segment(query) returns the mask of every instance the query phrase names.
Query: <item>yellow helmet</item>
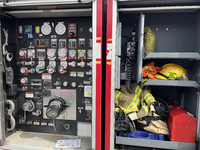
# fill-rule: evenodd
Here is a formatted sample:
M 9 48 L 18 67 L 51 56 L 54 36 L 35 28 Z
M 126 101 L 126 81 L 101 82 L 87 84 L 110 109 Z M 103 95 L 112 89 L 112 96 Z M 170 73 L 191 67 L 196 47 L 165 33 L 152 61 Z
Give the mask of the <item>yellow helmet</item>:
M 169 79 L 169 78 L 174 80 L 176 79 L 180 79 L 185 80 L 187 79 L 186 74 L 186 70 L 182 67 L 179 65 L 172 63 L 167 63 L 169 64 L 165 64 L 164 67 L 163 65 L 161 71 L 157 74 L 154 76 L 159 79 L 165 79 L 163 80 Z

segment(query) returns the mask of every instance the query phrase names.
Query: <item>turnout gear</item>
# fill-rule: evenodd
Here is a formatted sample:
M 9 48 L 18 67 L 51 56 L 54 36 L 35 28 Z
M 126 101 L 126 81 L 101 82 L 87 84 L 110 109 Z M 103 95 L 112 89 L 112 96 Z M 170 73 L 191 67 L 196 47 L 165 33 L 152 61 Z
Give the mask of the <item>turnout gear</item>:
M 133 90 L 134 90 L 134 93 L 130 93 L 126 91 L 126 89 L 125 85 L 121 85 L 120 90 L 116 90 L 115 95 L 115 106 L 119 108 L 124 112 L 125 116 L 130 118 L 131 121 L 138 119 L 136 126 L 139 125 L 139 128 L 155 133 L 164 134 L 168 134 L 168 130 L 167 126 L 165 122 L 165 116 L 162 110 L 167 111 L 169 110 L 165 108 L 165 104 L 162 104 L 162 102 L 156 102 L 155 98 L 153 97 L 149 91 L 148 87 L 144 87 L 141 85 L 137 85 L 139 84 L 135 83 L 131 85 Z M 157 112 L 159 114 L 156 114 L 156 110 Z
M 120 91 L 118 90 L 116 90 L 115 95 L 115 102 L 116 106 L 120 107 L 124 112 L 125 114 L 126 115 L 137 112 L 137 118 L 141 118 L 147 115 L 149 111 L 149 106 L 150 108 L 151 103 L 156 102 L 154 98 L 150 93 L 148 89 L 149 88 L 144 88 L 143 90 L 143 86 L 139 85 L 135 82 L 135 83 L 131 85 L 134 90 L 134 93 L 128 93 L 126 90 L 126 89 L 125 85 L 121 85 Z
M 134 132 L 136 128 L 135 125 L 134 121 L 130 120 L 130 118 L 126 117 L 123 111 L 121 111 L 123 110 L 119 108 L 115 108 L 115 132 L 117 135 L 118 131 L 123 131 L 128 133 L 133 132 Z

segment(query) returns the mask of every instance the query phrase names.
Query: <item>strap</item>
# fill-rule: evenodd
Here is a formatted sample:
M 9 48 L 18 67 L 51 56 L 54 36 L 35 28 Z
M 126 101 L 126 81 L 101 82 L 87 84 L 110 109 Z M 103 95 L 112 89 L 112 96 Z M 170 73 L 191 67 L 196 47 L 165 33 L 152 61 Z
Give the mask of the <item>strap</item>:
M 147 116 L 140 119 L 141 120 L 147 121 L 146 122 L 147 126 L 152 122 L 150 121 L 162 120 L 160 121 L 165 121 L 165 118 L 161 116 Z

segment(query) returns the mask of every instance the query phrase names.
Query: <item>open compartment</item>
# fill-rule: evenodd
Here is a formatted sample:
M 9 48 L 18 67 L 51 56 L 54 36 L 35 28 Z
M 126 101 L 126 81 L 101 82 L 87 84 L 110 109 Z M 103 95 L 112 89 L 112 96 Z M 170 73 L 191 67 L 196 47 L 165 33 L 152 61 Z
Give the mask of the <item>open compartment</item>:
M 98 58 L 101 61 L 101 49 L 99 40 L 98 45 L 96 40 L 97 22 L 101 22 L 101 18 L 96 18 L 97 12 L 100 13 L 101 1 L 97 5 L 96 1 L 73 2 L 61 1 L 36 1 L 23 1 L 13 2 L 9 1 L 8 3 L 2 2 L 0 4 L 2 10 L 1 17 L 1 47 L 1 51 L 3 64 L 1 70 L 3 83 L 0 90 L 4 97 L 1 100 L 1 145 L 0 149 L 42 149 L 59 149 L 63 148 L 76 149 L 88 149 L 100 148 L 101 144 L 96 145 L 96 142 L 102 142 L 94 137 L 97 130 L 101 130 L 101 116 L 98 125 L 96 125 L 96 98 L 95 94 L 96 86 L 101 87 L 101 82 L 96 83 L 96 74 L 98 74 L 98 82 L 101 77 L 101 64 L 98 65 L 100 69 L 96 70 L 91 66 L 96 66 L 96 53 L 100 54 Z M 101 97 L 97 97 L 98 101 L 101 105 Z M 98 25 L 98 30 L 102 30 L 102 27 Z M 93 47 L 99 48 L 93 52 Z M 14 57 L 9 59 L 9 55 Z M 4 74 L 4 68 L 7 73 Z
M 129 56 L 127 54 L 128 49 L 127 42 L 130 42 L 133 34 L 136 34 L 136 38 L 135 59 L 132 65 L 132 72 L 131 81 L 140 84 L 145 87 L 148 86 L 151 88 L 150 92 L 153 96 L 160 95 L 163 100 L 171 100 L 176 101 L 183 106 L 186 111 L 192 113 L 197 120 L 196 136 L 195 143 L 171 141 L 167 138 L 163 141 L 132 138 L 115 136 L 116 141 L 114 142 L 113 133 L 116 132 L 111 129 L 110 141 L 114 143 L 120 148 L 121 145 L 125 149 L 149 148 L 166 149 L 199 149 L 198 142 L 199 144 L 199 93 L 199 57 L 200 55 L 198 38 L 199 26 L 199 20 L 200 16 L 199 13 L 200 6 L 198 5 L 187 5 L 183 2 L 181 6 L 177 0 L 177 4 L 163 2 L 153 1 L 151 4 L 147 2 L 117 1 L 113 1 L 112 11 L 113 15 L 112 38 L 116 40 L 111 43 L 113 44 L 112 49 L 114 49 L 112 60 L 112 66 L 111 70 L 115 70 L 115 73 L 111 74 L 111 93 L 110 108 L 107 108 L 107 115 L 111 117 L 111 122 L 114 126 L 115 118 L 113 114 L 115 109 L 115 104 L 119 95 L 118 90 L 123 93 L 119 85 L 125 84 L 128 79 L 126 62 Z M 145 64 L 152 61 L 155 62 L 155 66 L 161 67 L 168 63 L 174 63 L 181 66 L 191 74 L 188 76 L 188 80 L 148 80 L 143 83 L 143 78 L 142 69 Z M 154 32 L 156 39 L 155 51 L 145 56 L 144 53 L 145 50 L 144 45 L 144 27 L 147 26 Z M 114 145 L 110 144 L 110 148 Z M 108 114 L 110 110 L 112 113 Z M 114 95 L 114 89 L 116 90 Z M 126 111 L 129 108 L 125 108 Z

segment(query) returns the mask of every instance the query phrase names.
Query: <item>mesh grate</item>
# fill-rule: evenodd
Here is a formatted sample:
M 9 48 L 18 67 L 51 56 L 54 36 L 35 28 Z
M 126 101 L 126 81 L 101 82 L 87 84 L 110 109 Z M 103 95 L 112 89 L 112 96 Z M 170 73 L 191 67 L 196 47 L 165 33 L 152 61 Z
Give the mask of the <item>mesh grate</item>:
M 52 98 L 57 97 L 62 97 L 66 102 L 67 103 L 71 104 L 70 105 L 69 107 L 65 108 L 65 110 L 60 114 L 58 118 L 55 119 L 70 120 L 76 120 L 76 90 L 60 89 L 51 89 L 51 96 L 49 97 L 44 97 L 43 102 L 43 106 L 46 105 L 48 105 L 48 103 Z M 46 115 L 46 109 L 48 108 L 44 107 L 43 108 L 43 118 L 48 119 Z

